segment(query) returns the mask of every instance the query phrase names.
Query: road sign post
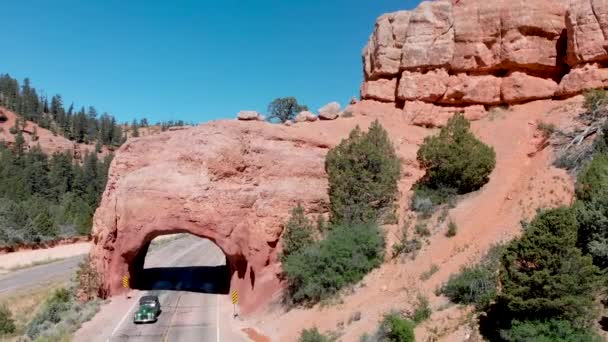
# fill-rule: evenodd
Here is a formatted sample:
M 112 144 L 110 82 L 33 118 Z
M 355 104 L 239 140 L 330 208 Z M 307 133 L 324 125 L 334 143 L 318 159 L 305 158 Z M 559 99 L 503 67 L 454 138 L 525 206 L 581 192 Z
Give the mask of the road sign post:
M 238 315 L 237 309 L 238 299 L 238 294 L 237 290 L 233 290 L 231 294 L 231 297 L 233 305 L 233 316 L 235 319 Z

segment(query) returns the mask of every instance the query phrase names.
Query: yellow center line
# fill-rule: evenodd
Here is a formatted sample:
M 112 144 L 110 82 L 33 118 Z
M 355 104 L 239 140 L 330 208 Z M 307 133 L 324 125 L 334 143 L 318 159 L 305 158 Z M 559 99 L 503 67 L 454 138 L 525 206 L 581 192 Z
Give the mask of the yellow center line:
M 182 295 L 180 294 L 176 303 L 175 306 L 174 312 L 171 318 L 167 328 L 165 331 L 163 339 L 163 342 L 167 342 L 168 340 L 169 332 L 171 328 L 175 317 L 177 313 L 179 307 L 179 303 L 181 299 Z

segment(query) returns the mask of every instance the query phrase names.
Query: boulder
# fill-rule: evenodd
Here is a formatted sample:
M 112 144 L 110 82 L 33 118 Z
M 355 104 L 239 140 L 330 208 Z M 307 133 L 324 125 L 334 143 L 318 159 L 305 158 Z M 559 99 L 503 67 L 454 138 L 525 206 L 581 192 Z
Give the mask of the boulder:
M 458 105 L 469 104 L 483 104 L 490 105 L 501 103 L 500 90 L 501 79 L 492 75 L 471 76 L 464 74 L 450 76 L 445 94 L 438 102 L 448 104 L 454 104 Z
M 419 100 L 429 102 L 433 102 L 439 100 L 446 92 L 449 79 L 449 75 L 445 69 L 435 69 L 423 74 L 418 72 L 404 71 L 399 82 L 397 94 L 398 99 L 409 101 Z
M 319 118 L 325 120 L 332 120 L 338 117 L 338 116 L 340 112 L 341 105 L 337 102 L 331 102 L 318 109 L 319 114 Z
M 290 120 L 286 120 L 283 124 L 286 126 L 292 126 L 293 124 L 294 123 Z
M 526 101 L 541 99 L 550 98 L 555 94 L 558 84 L 551 79 L 547 79 L 531 76 L 517 71 L 512 73 L 507 77 L 502 80 L 501 87 L 501 95 L 503 102 L 510 104 L 518 103 Z
M 581 65 L 573 69 L 561 79 L 556 94 L 558 96 L 570 96 L 582 93 L 584 91 L 596 88 L 601 88 L 608 87 L 608 68 L 600 68 L 598 64 L 593 63 L 591 64 Z
M 395 101 L 395 97 L 397 85 L 397 78 L 390 79 L 384 79 L 372 80 L 364 82 L 361 88 L 361 99 L 372 99 L 382 101 L 393 102 Z
M 342 113 L 340 112 L 336 114 L 325 112 L 327 113 L 320 113 L 318 117 L 321 120 L 334 120 L 338 118 Z
M 309 111 L 303 111 L 296 115 L 296 117 L 294 119 L 295 124 L 296 123 L 307 122 L 312 122 L 317 120 L 318 119 L 316 115 L 313 113 Z
M 402 51 L 401 66 L 402 69 L 408 69 L 425 68 L 447 66 L 452 61 L 454 52 L 454 24 L 451 0 L 439 0 L 435 1 L 423 1 L 412 11 L 406 33 Z
M 255 111 L 245 110 L 244 111 L 240 111 L 237 115 L 237 119 L 239 120 L 246 121 L 252 121 L 256 120 L 259 121 L 263 121 L 264 117 L 259 113 Z

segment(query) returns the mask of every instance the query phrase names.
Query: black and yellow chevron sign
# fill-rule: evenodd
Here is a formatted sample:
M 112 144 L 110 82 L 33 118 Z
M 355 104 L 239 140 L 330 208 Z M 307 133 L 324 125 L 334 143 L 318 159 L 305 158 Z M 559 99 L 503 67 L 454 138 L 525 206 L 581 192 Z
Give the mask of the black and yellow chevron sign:
M 232 302 L 233 304 L 237 304 L 238 302 L 238 293 L 235 289 L 233 292 L 232 290 L 231 296 Z
M 129 279 L 127 275 L 123 276 L 122 280 L 122 284 L 124 288 L 129 288 Z

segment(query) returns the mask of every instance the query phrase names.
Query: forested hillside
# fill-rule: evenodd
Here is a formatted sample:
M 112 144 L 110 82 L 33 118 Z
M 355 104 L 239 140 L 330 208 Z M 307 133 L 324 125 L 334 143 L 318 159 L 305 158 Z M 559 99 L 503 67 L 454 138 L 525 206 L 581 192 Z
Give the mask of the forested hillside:
M 97 206 L 106 183 L 107 171 L 112 158 L 111 154 L 100 160 L 95 153 L 87 154 L 82 164 L 73 160 L 70 152 L 57 153 L 50 157 L 43 153 L 38 146 L 26 152 L 23 146 L 23 139 L 18 133 L 17 143 L 10 148 L 0 143 L 0 247 L 7 247 L 24 244 L 37 244 L 71 236 L 85 235 L 90 232 L 94 210 Z
M 102 148 L 103 144 L 111 150 L 119 146 L 127 139 L 123 131 L 124 125 L 119 125 L 114 117 L 106 113 L 99 116 L 94 107 L 75 109 L 71 104 L 66 111 L 61 95 L 55 95 L 49 100 L 44 96 L 40 96 L 26 78 L 21 86 L 18 81 L 5 74 L 0 76 L 0 106 L 15 112 L 18 118 L 9 130 L 12 140 L 7 142 L 0 140 L 0 247 L 39 244 L 63 238 L 86 235 L 90 232 L 93 214 L 98 204 L 106 183 L 108 168 L 113 155 Z M 42 151 L 47 140 L 37 139 L 36 125 L 33 132 L 28 127 L 27 121 L 35 122 L 40 130 L 48 129 L 55 135 L 61 135 L 78 144 L 96 144 L 95 148 L 83 149 L 78 152 L 73 149 L 47 149 L 48 154 Z M 0 121 L 8 120 L 7 113 L 0 112 Z M 29 136 L 29 145 L 24 134 Z
M 111 146 L 119 146 L 123 141 L 122 129 L 114 117 L 107 113 L 99 115 L 96 109 L 92 106 L 75 109 L 72 103 L 66 110 L 61 95 L 54 95 L 49 99 L 45 96 L 39 95 L 36 89 L 30 85 L 30 81 L 27 77 L 20 86 L 18 81 L 7 74 L 2 74 L 0 78 L 0 105 L 19 114 L 23 119 L 35 122 L 41 127 L 51 130 L 53 133 L 62 135 L 71 140 L 81 143 L 97 141 L 101 144 Z

